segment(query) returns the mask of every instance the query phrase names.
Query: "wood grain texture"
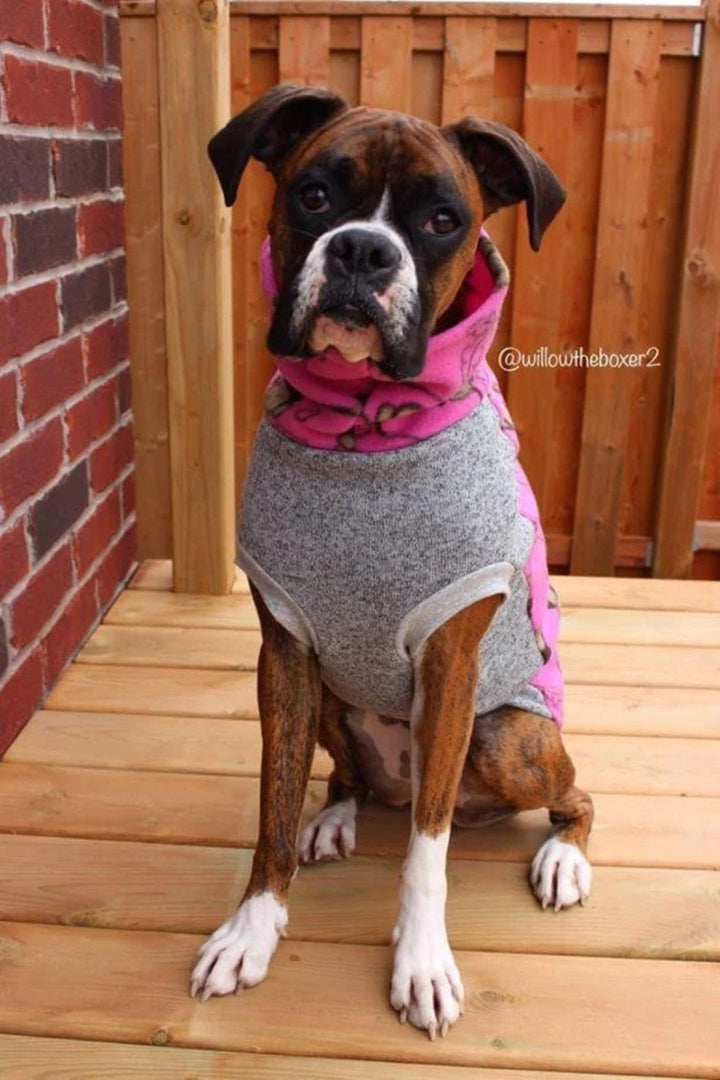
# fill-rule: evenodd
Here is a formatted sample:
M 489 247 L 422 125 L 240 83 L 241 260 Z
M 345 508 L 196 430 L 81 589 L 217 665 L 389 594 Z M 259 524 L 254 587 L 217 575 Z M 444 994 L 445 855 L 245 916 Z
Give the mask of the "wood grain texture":
M 288 16 L 279 18 L 279 77 L 281 82 L 327 87 L 329 82 L 330 19 L 325 16 Z
M 571 19 L 528 19 L 528 29 L 522 133 L 524 138 L 550 167 L 565 187 L 570 182 L 573 147 L 573 124 L 578 52 L 578 21 Z M 557 284 L 557 269 L 563 265 L 567 239 L 568 215 L 562 209 L 543 238 L 539 253 L 531 250 L 525 221 L 517 229 L 511 307 L 511 339 L 514 347 L 529 357 L 542 348 L 555 352 L 562 347 L 560 329 L 567 298 Z M 536 367 L 521 368 L 509 376 L 507 400 L 520 440 L 522 461 L 542 515 L 548 502 L 549 484 L 549 463 L 554 453 L 553 431 L 555 371 Z M 562 140 L 557 137 L 558 131 L 565 132 Z
M 233 577 L 235 505 L 232 460 L 232 357 L 230 220 L 205 150 L 208 139 L 227 121 L 230 112 L 229 7 L 224 3 L 206 7 L 191 0 L 158 0 L 159 87 L 160 91 L 167 352 L 173 522 L 174 585 L 178 592 L 221 594 L 229 592 Z
M 659 577 L 689 577 L 692 569 L 694 529 L 702 485 L 703 461 L 713 402 L 713 371 L 717 361 L 720 338 L 720 222 L 716 213 L 717 193 L 720 186 L 720 133 L 717 117 L 717 103 L 720 92 L 720 4 L 714 0 L 708 4 L 708 17 L 705 27 L 693 136 L 687 202 L 687 218 L 683 249 L 683 269 L 675 346 L 672 362 L 672 393 L 658 505 L 657 540 L 652 572 Z
M 46 704 L 51 709 L 78 711 L 221 717 L 240 719 L 257 718 L 256 681 L 254 674 L 199 669 L 74 665 L 50 694 Z M 566 687 L 566 730 L 600 734 L 652 735 L 691 737 L 718 737 L 720 733 L 720 695 L 718 691 L 681 688 L 586 685 L 580 684 Z
M 551 966 L 540 956 L 460 952 L 456 956 L 466 987 L 466 1014 L 449 1039 L 434 1043 L 398 1024 L 387 1000 L 389 951 L 383 947 L 281 941 L 268 980 L 239 999 L 232 995 L 204 1006 L 187 996 L 187 972 L 201 939 L 196 936 L 4 923 L 0 925 L 3 961 L 0 988 L 0 1028 L 6 1032 L 152 1043 L 300 1054 L 346 1054 L 373 1059 L 399 1058 L 422 1063 L 609 1071 L 642 1069 L 660 1075 L 714 1077 L 720 1046 L 720 1032 L 697 1006 L 697 1001 L 710 1001 L 716 988 L 715 971 L 703 963 L 557 956 Z M 371 1018 L 372 1024 L 356 1024 L 357 1015 Z M 42 1003 L 37 1001 L 38 982 L 44 986 Z M 307 998 L 307 986 L 314 986 L 312 1007 Z M 48 954 L 56 961 L 48 968 Z
M 449 936 L 454 947 L 461 949 L 548 954 L 711 960 L 720 958 L 720 931 L 716 914 L 720 884 L 715 871 L 595 867 L 592 897 L 584 909 L 569 910 L 560 917 L 542 911 L 529 890 L 525 863 L 455 860 L 450 868 L 447 913 Z M 252 856 L 249 850 L 111 841 L 0 835 L 0 853 L 5 871 L 2 890 L 3 912 L 7 920 L 78 926 L 199 933 L 211 932 L 231 911 L 249 876 Z M 349 944 L 388 944 L 396 915 L 399 859 L 356 856 L 349 861 L 302 868 L 291 886 L 289 937 L 293 940 L 334 941 Z
M 445 22 L 442 98 L 442 123 L 448 124 L 467 116 L 472 116 L 493 119 L 494 111 L 493 106 L 495 73 L 496 23 L 494 18 L 474 18 L 448 17 Z
M 660 57 L 660 23 L 649 19 L 645 22 L 617 20 L 612 24 L 595 271 L 588 352 L 625 354 L 638 353 L 655 343 L 645 341 L 639 319 L 639 291 L 644 271 Z M 571 564 L 572 573 L 613 574 L 623 478 L 628 441 L 629 404 L 636 384 L 637 370 L 626 367 L 619 369 L 590 368 L 587 373 Z
M 508 0 L 504 2 L 483 4 L 483 9 L 488 15 L 514 18 L 532 15 L 540 17 L 557 17 L 567 10 L 571 16 L 598 20 L 658 17 L 668 20 L 689 20 L 704 21 L 705 10 L 695 5 L 661 5 L 639 9 L 636 4 L 601 4 L 573 3 L 565 8 L 560 4 L 534 3 L 530 6 L 520 0 Z M 319 12 L 344 16 L 361 15 L 367 11 L 389 14 L 417 14 L 417 0 L 321 0 L 270 0 L 244 0 L 243 11 L 262 16 L 280 14 L 299 14 L 314 15 Z M 474 15 L 478 12 L 474 0 L 425 0 L 421 9 L 426 16 Z M 156 8 L 156 0 L 120 0 L 119 7 L 122 15 L 154 15 Z
M 255 778 L 64 767 L 5 763 L 0 771 L 0 831 L 45 835 L 249 847 L 256 842 L 260 783 Z M 720 839 L 720 799 L 664 796 L 595 794 L 596 818 L 589 855 L 595 865 L 708 869 L 717 868 Z M 539 811 L 522 815 L 488 830 L 456 830 L 450 852 L 451 858 L 514 861 L 531 858 L 548 832 L 547 814 Z M 362 854 L 401 855 L 408 840 L 409 812 L 368 804 L 362 811 L 359 823 L 358 852 Z M 325 802 L 325 783 L 310 780 L 305 807 L 305 819 L 319 811 Z
M 38 1080 L 47 1076 L 55 1080 L 146 1080 L 150 1075 L 157 1080 L 235 1080 L 327 1080 L 476 1080 L 564 1080 L 564 1074 L 534 1071 L 514 1070 L 509 1078 L 507 1070 L 467 1068 L 452 1066 L 407 1064 L 320 1057 L 291 1057 L 267 1054 L 186 1049 L 165 1046 L 161 1048 L 66 1039 L 36 1038 L 30 1036 L 0 1035 L 0 1056 L 3 1062 L 4 1080 Z M 577 1080 L 607 1080 L 602 1075 L 580 1074 Z
M 103 713 L 60 712 L 41 710 L 4 755 L 7 762 L 78 766 L 86 767 L 253 776 L 259 775 L 261 740 L 259 724 L 224 719 Z M 582 786 L 593 792 L 720 796 L 720 740 L 600 735 L 565 734 L 564 742 L 575 764 Z M 330 776 L 330 758 L 318 747 L 311 774 L 318 779 Z
M 391 108 L 406 112 L 411 111 L 412 95 L 412 22 L 410 18 L 385 15 L 380 17 L 363 17 L 362 24 L 360 97 L 363 104 L 375 108 Z
M 115 665 L 227 670 L 252 670 L 255 666 L 260 642 L 259 633 L 249 630 L 191 628 L 166 626 L 147 629 L 139 626 L 104 625 L 97 629 L 77 658 L 79 664 Z M 566 683 L 583 683 L 638 686 L 656 686 L 720 689 L 720 649 L 694 646 L 625 645 L 592 642 L 564 641 L 561 657 Z
M 172 553 L 172 536 L 164 295 L 160 151 L 160 124 L 158 110 L 157 28 L 154 20 L 123 19 L 120 24 L 123 65 L 123 169 L 125 189 L 125 230 L 131 375 L 134 387 L 133 416 L 138 558 L 167 558 Z

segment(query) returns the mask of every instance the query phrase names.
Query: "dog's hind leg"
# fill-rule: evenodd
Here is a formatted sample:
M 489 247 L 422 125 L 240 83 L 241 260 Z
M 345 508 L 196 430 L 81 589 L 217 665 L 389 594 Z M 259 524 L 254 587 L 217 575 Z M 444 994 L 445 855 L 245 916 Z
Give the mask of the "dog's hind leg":
M 296 852 L 297 833 L 319 727 L 322 687 L 317 658 L 276 621 L 253 585 L 253 596 L 261 623 L 263 638 L 258 667 L 258 696 L 263 739 L 260 796 L 260 828 L 250 879 L 240 907 L 203 945 L 191 978 L 191 993 L 205 999 L 253 986 L 263 980 L 280 935 L 287 925 L 287 891 L 297 865 Z
M 478 811 L 478 822 L 490 819 L 494 808 L 498 817 L 511 812 L 548 807 L 553 833 L 541 846 L 533 860 L 530 873 L 530 884 L 541 905 L 556 910 L 585 900 L 590 892 L 592 872 L 586 857 L 587 843 L 593 820 L 593 805 L 590 796 L 575 786 L 575 770 L 554 721 L 520 709 L 504 708 L 476 718 L 463 779 L 459 824 L 468 824 L 472 815 L 473 789 Z
M 355 821 L 358 808 L 367 796 L 368 787 L 354 755 L 354 745 L 345 717 L 347 706 L 324 685 L 318 741 L 333 759 L 333 770 L 329 779 L 326 805 L 302 831 L 298 844 L 298 859 L 303 864 L 329 859 L 336 860 L 350 857 L 354 849 L 356 833 Z

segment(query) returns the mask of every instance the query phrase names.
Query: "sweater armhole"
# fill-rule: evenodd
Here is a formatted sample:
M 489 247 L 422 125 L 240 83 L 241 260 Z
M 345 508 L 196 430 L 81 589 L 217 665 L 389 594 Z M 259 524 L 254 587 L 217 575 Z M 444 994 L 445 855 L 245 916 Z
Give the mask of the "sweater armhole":
M 419 603 L 405 616 L 398 630 L 395 643 L 398 654 L 404 661 L 413 660 L 427 640 L 436 630 L 456 614 L 481 599 L 500 594 L 505 598 L 510 594 L 511 580 L 518 569 L 510 562 L 498 562 L 464 576 Z
M 258 590 L 271 614 L 302 646 L 317 652 L 317 639 L 312 625 L 300 607 L 280 584 L 279 584 L 240 546 L 237 552 L 236 563 L 246 574 Z

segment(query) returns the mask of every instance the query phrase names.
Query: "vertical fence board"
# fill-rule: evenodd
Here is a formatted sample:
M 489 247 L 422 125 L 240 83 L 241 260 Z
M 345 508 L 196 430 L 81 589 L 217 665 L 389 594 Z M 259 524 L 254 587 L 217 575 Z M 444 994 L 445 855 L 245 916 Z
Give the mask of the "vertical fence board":
M 444 61 L 442 97 L 442 122 L 446 125 L 469 115 L 492 120 L 494 113 L 494 96 L 496 29 L 496 19 L 491 17 L 447 17 L 445 21 Z
M 206 153 L 207 139 L 228 119 L 230 103 L 229 42 L 229 11 L 227 3 L 200 7 L 192 0 L 158 0 L 158 43 L 163 191 L 163 216 L 172 482 L 174 586 L 177 591 L 212 594 L 229 593 L 233 579 L 234 513 L 232 439 L 232 358 L 230 220 Z
M 637 372 L 634 394 L 630 403 L 629 440 L 619 520 L 619 533 L 652 536 L 654 530 L 663 439 L 664 401 L 670 379 L 672 346 L 677 314 L 687 167 L 689 152 L 689 117 L 692 113 L 695 61 L 689 58 L 663 57 L 661 61 L 655 127 L 656 135 L 650 187 L 647 248 L 643 283 L 640 292 L 640 318 L 644 343 L 658 349 L 657 365 L 641 367 Z
M 168 421 L 168 392 L 166 360 L 160 160 L 157 67 L 157 33 L 155 20 L 144 18 L 125 18 L 121 20 L 123 67 L 123 99 L 125 123 L 123 144 L 126 203 L 126 237 L 131 375 L 135 390 L 133 404 L 134 424 L 138 553 L 141 559 L 170 557 L 172 542 Z
M 328 87 L 330 74 L 330 19 L 325 16 L 281 16 L 279 22 L 279 81 L 306 85 Z
M 571 168 L 573 117 L 577 62 L 578 20 L 529 19 L 523 123 L 523 136 L 554 171 L 564 185 L 568 185 Z M 563 266 L 568 211 L 564 208 L 543 239 L 540 252 L 531 251 L 525 222 L 517 230 L 514 267 L 514 286 L 511 315 L 511 339 L 514 347 L 529 355 L 542 348 L 555 352 L 561 350 L 560 325 L 566 299 L 558 283 L 558 268 Z M 521 440 L 523 466 L 533 487 L 542 513 L 547 500 L 548 461 L 553 452 L 552 439 L 555 370 L 522 366 L 508 378 L 508 403 Z M 566 132 L 562 140 L 555 137 L 558 130 Z
M 410 17 L 379 16 L 375 17 L 362 17 L 361 28 L 361 77 L 360 92 L 362 104 L 376 108 L 389 108 L 409 113 L 412 103 L 412 42 L 413 22 Z
M 677 333 L 672 374 L 672 400 L 657 518 L 657 536 L 653 572 L 655 576 L 688 577 L 692 568 L 693 535 L 702 479 L 702 462 L 712 403 L 713 367 L 717 357 L 720 328 L 720 215 L 717 208 L 720 189 L 720 123 L 717 115 L 720 98 L 720 0 L 711 0 L 707 17 L 697 100 L 687 204 L 687 217 Z
M 642 344 L 639 334 L 640 288 L 643 280 L 662 24 L 651 20 L 615 20 L 612 27 L 596 261 L 589 352 L 629 353 L 638 351 Z M 572 573 L 614 574 L 620 503 L 628 434 L 629 405 L 636 374 L 633 368 L 591 369 L 587 372 L 582 441 L 571 562 Z

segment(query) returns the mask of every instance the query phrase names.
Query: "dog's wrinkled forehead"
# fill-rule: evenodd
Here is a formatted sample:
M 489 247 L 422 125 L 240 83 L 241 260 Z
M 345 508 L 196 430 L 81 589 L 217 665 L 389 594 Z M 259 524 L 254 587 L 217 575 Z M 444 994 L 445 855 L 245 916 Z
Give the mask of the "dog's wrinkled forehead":
M 338 117 L 304 142 L 283 164 L 279 172 L 279 195 L 272 214 L 278 250 L 288 249 L 284 209 L 299 189 L 313 181 L 331 185 L 336 217 L 351 217 L 357 221 L 377 216 L 391 222 L 403 218 L 417 200 L 442 200 L 463 205 L 469 216 L 482 220 L 482 202 L 472 169 L 460 153 L 435 126 L 412 117 L 380 110 L 358 108 Z

